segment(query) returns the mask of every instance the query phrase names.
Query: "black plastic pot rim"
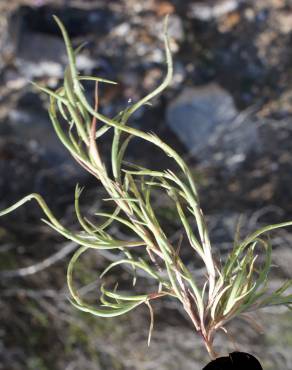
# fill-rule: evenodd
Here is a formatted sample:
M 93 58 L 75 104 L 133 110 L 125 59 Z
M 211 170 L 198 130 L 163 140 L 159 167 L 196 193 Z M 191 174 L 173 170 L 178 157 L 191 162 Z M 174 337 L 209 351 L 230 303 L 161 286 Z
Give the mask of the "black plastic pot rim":
M 206 365 L 202 370 L 263 370 L 263 369 L 259 361 L 252 355 L 248 353 L 242 352 L 233 352 L 228 355 L 230 356 L 221 357 L 217 358 Z

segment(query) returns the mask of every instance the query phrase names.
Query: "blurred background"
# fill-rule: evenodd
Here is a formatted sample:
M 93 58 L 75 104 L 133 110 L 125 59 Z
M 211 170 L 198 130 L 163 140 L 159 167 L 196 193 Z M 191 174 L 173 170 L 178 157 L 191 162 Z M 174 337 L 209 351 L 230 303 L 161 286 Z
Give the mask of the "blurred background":
M 231 247 L 237 225 L 240 218 L 243 236 L 260 225 L 292 219 L 292 0 L 96 0 L 0 0 L 0 209 L 31 192 L 41 193 L 62 223 L 73 230 L 78 230 L 73 207 L 75 182 L 87 187 L 81 203 L 84 212 L 94 212 L 101 208 L 101 190 L 95 180 L 76 165 L 56 138 L 47 114 L 47 98 L 28 83 L 32 80 L 53 88 L 59 85 L 66 62 L 66 54 L 60 33 L 52 18 L 53 13 L 58 15 L 66 25 L 74 45 L 87 42 L 77 61 L 80 72 L 117 80 L 120 85 L 104 87 L 100 99 L 103 113 L 113 117 L 130 100 L 135 101 L 160 83 L 165 73 L 164 53 L 161 33 L 164 15 L 170 14 L 169 30 L 174 61 L 174 77 L 171 87 L 154 101 L 152 107 L 143 107 L 135 116 L 131 124 L 148 131 L 153 131 L 177 149 L 192 167 L 197 180 L 215 251 L 223 258 Z M 68 260 L 77 246 L 64 240 L 40 221 L 42 214 L 35 203 L 30 203 L 0 220 L 0 370 L 153 370 L 199 370 L 209 361 L 201 341 L 176 303 L 171 301 L 154 302 L 156 320 L 151 347 L 147 347 L 149 316 L 147 307 L 142 307 L 124 317 L 104 320 L 77 312 L 69 303 L 65 277 Z M 292 369 L 292 315 L 284 309 L 264 309 L 254 315 L 255 321 L 250 325 L 238 319 L 229 326 L 230 338 L 220 333 L 216 342 L 217 349 L 225 353 L 239 348 L 254 354 L 262 361 L 265 370 Z M 292 276 L 292 230 L 287 229 L 272 235 L 274 266 L 271 276 L 271 286 L 275 288 Z M 81 294 L 97 296 L 98 276 L 108 262 L 116 259 L 112 253 L 89 253 L 82 261 L 78 273 Z M 167 159 L 140 143 L 130 147 L 129 158 L 153 168 L 169 166 Z M 175 214 L 169 205 L 157 203 L 167 223 L 166 227 L 173 241 L 178 240 L 179 230 Z M 101 144 L 106 153 L 108 143 L 106 138 Z M 88 95 L 93 94 L 92 85 L 88 85 Z

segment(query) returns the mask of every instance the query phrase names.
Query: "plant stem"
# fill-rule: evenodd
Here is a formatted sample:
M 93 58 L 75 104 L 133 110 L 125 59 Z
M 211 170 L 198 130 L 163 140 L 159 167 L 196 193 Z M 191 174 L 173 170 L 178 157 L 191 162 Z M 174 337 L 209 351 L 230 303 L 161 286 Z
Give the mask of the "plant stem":
M 209 341 L 205 339 L 205 345 L 210 357 L 211 357 L 212 360 L 216 359 L 218 356 L 218 355 L 215 351 L 213 347 L 213 340 Z

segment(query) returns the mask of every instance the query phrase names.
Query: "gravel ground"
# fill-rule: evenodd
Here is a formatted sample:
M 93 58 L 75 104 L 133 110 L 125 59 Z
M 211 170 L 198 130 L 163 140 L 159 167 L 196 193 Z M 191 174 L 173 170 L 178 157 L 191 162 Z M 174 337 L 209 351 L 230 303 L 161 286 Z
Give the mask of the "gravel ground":
M 56 140 L 46 113 L 47 100 L 30 85 L 30 79 L 54 88 L 58 85 L 66 62 L 64 47 L 59 33 L 52 19 L 52 13 L 62 17 L 75 45 L 88 41 L 77 62 L 81 71 L 119 81 L 119 86 L 102 90 L 101 105 L 104 113 L 112 115 L 130 100 L 137 100 L 161 81 L 165 70 L 161 31 L 164 14 L 170 14 L 169 26 L 175 69 L 173 83 L 167 92 L 154 101 L 152 108 L 144 108 L 136 115 L 133 124 L 146 130 L 154 131 L 178 150 L 193 168 L 198 180 L 203 207 L 206 213 L 216 252 L 223 256 L 230 247 L 238 218 L 242 217 L 243 233 L 270 222 L 274 223 L 292 218 L 291 119 L 291 69 L 292 2 L 287 0 L 208 0 L 202 1 L 156 0 L 97 0 L 87 1 L 12 0 L 0 2 L 0 208 L 4 207 L 30 192 L 41 192 L 64 224 L 76 229 L 72 203 L 76 181 L 87 187 L 83 208 L 92 210 L 100 207 L 101 191 L 92 179 L 74 164 Z M 42 213 L 32 204 L 0 220 L 0 286 L 1 290 L 0 369 L 5 370 L 101 370 L 201 369 L 208 360 L 201 342 L 176 304 L 168 301 L 155 304 L 156 321 L 151 346 L 147 347 L 149 313 L 144 307 L 127 316 L 117 319 L 101 320 L 76 312 L 69 304 L 65 279 L 66 265 L 74 246 L 67 244 L 39 221 Z M 224 353 L 238 348 L 255 354 L 261 361 L 265 370 L 292 369 L 292 315 L 285 310 L 266 309 L 255 314 L 252 326 L 239 319 L 230 325 L 229 338 L 220 333 L 215 346 Z M 211 90 L 227 101 L 239 118 L 234 125 L 225 123 L 217 135 L 205 134 L 212 138 L 200 152 L 193 150 L 167 122 L 168 111 L 189 91 L 202 97 L 196 109 L 204 114 L 206 101 L 210 100 Z M 271 284 L 275 287 L 292 276 L 292 234 L 287 230 L 273 236 L 275 265 L 271 277 Z M 95 295 L 95 279 L 111 256 L 91 254 L 84 259 L 84 270 L 79 271 L 84 294 Z M 169 167 L 169 161 L 142 144 L 130 148 L 130 156 L 145 164 Z M 175 223 L 170 214 L 168 229 L 175 235 Z M 107 140 L 101 146 L 107 154 Z M 183 118 L 190 113 L 182 109 Z

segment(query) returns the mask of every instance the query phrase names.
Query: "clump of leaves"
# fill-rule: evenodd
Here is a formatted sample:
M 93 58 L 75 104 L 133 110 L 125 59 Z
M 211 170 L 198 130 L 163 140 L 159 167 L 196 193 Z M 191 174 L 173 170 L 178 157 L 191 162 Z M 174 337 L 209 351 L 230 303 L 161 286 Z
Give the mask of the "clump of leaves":
M 171 82 L 173 71 L 172 59 L 165 20 L 164 39 L 167 68 L 165 79 L 156 89 L 136 103 L 129 105 L 114 118 L 110 118 L 100 113 L 98 103 L 98 84 L 115 84 L 115 82 L 96 77 L 79 75 L 76 66 L 76 56 L 81 48 L 74 50 L 65 28 L 61 21 L 55 17 L 65 41 L 69 62 L 64 74 L 63 85 L 55 91 L 37 86 L 50 97 L 49 114 L 54 128 L 59 139 L 78 163 L 101 183 L 108 194 L 108 198 L 115 206 L 113 213 L 95 213 L 103 221 L 98 225 L 82 216 L 80 211 L 79 200 L 82 190 L 77 184 L 75 194 L 75 205 L 76 215 L 82 230 L 78 232 L 73 232 L 64 227 L 54 216 L 41 196 L 37 194 L 30 194 L 12 206 L 1 212 L 1 217 L 33 199 L 37 201 L 47 217 L 44 222 L 66 238 L 75 242 L 80 246 L 73 256 L 68 267 L 67 279 L 73 305 L 80 310 L 101 317 L 111 317 L 124 314 L 143 304 L 148 304 L 153 320 L 153 312 L 150 305 L 152 300 L 167 296 L 177 299 L 182 305 L 197 332 L 201 334 L 211 358 L 218 356 L 213 347 L 214 335 L 220 329 L 226 330 L 224 325 L 237 316 L 262 307 L 274 305 L 285 305 L 291 308 L 292 302 L 292 295 L 287 293 L 291 280 L 272 293 L 267 290 L 267 280 L 271 265 L 271 244 L 264 234 L 275 229 L 292 225 L 292 221 L 267 226 L 256 231 L 241 241 L 236 242 L 223 266 L 215 262 L 205 218 L 201 209 L 196 184 L 190 169 L 180 155 L 172 148 L 153 133 L 144 132 L 129 125 L 130 118 L 136 111 L 164 90 Z M 126 265 L 133 273 L 135 281 L 137 270 L 141 270 L 157 283 L 157 288 L 151 293 L 136 295 L 134 291 L 126 293 L 115 288 L 111 290 L 102 285 L 99 306 L 90 305 L 79 296 L 73 280 L 74 267 L 80 256 L 90 249 L 100 250 L 104 249 L 117 250 L 119 259 L 107 267 L 101 278 L 116 266 Z M 180 248 L 172 244 L 163 229 L 152 202 L 153 189 L 163 192 L 175 206 L 177 216 L 186 237 L 184 248 L 188 245 L 194 253 L 194 258 L 200 259 L 205 268 L 206 281 L 197 281 L 188 267 L 183 261 Z M 139 138 L 157 147 L 176 163 L 177 171 L 156 171 L 125 162 L 124 158 L 129 142 L 134 138 Z M 106 131 L 112 131 L 111 167 L 107 168 L 100 152 L 99 143 Z M 113 222 L 124 226 L 132 236 L 126 240 L 117 239 L 110 233 L 110 226 Z M 94 107 L 90 104 L 85 94 L 84 81 L 93 81 L 95 85 L 95 102 Z M 262 249 L 265 257 L 263 263 L 256 262 L 258 246 Z

